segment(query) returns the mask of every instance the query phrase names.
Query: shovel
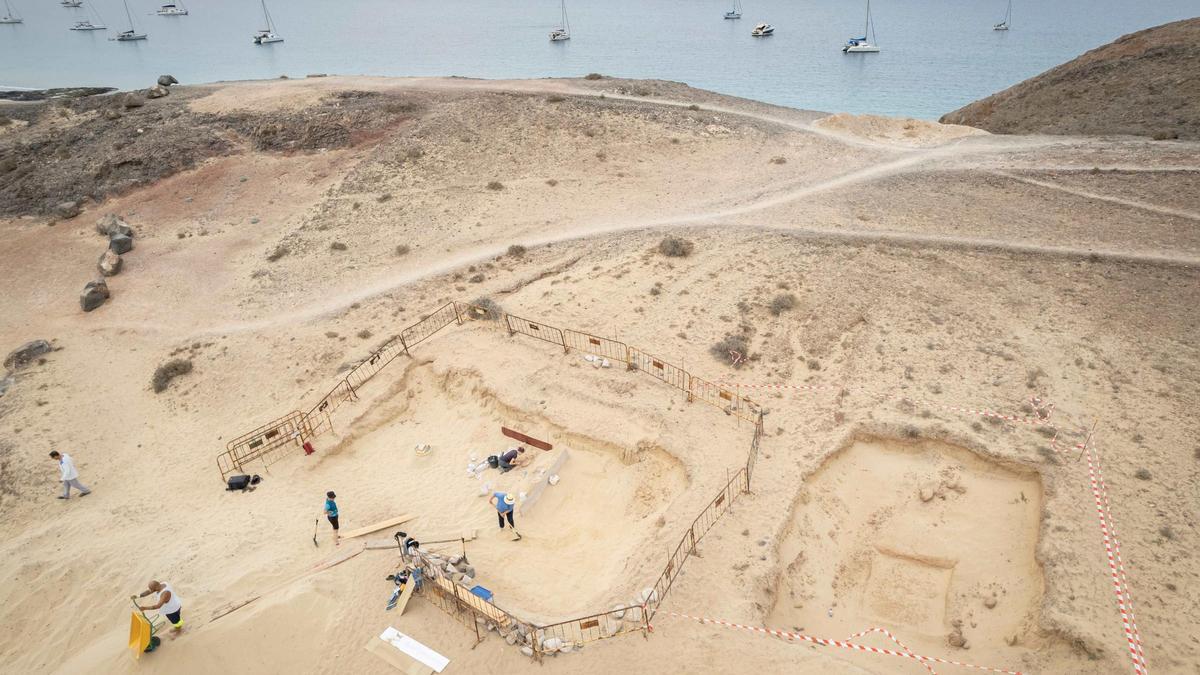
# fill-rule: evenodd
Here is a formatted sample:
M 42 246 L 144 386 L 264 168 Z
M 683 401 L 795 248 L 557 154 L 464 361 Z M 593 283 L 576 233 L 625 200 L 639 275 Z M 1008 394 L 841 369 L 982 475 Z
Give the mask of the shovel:
M 319 518 L 314 521 L 314 531 L 312 539 L 313 543 L 315 547 L 319 547 L 317 539 L 317 533 L 319 525 Z

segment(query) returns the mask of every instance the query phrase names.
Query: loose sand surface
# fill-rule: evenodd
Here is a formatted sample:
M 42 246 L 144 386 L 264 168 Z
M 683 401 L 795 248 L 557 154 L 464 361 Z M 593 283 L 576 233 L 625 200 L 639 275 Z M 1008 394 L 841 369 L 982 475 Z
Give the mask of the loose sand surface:
M 687 619 L 695 615 L 841 640 L 866 629 L 885 628 L 917 654 L 1021 672 L 1115 673 L 1133 670 L 1078 430 L 1096 428 L 1088 447 L 1099 459 L 1146 662 L 1155 673 L 1200 670 L 1200 565 L 1193 561 L 1200 510 L 1199 323 L 1200 144 L 1121 138 L 996 136 L 921 122 L 795 111 L 648 80 L 477 81 L 334 77 L 179 88 L 112 123 L 146 129 L 133 147 L 109 138 L 97 111 L 66 110 L 4 134 L 0 148 L 32 152 L 82 124 L 116 154 L 203 128 L 193 167 L 156 181 L 130 181 L 68 221 L 30 214 L 0 221 L 6 261 L 0 269 L 0 350 L 44 337 L 56 348 L 0 384 L 0 661 L 13 673 L 396 672 L 363 647 L 390 624 L 451 658 L 447 672 L 929 672 L 912 659 L 827 647 Z M 449 301 L 485 298 L 528 320 L 614 338 L 754 399 L 769 410 L 752 486 L 706 534 L 666 597 L 651 633 L 595 642 L 537 665 L 493 633 L 484 640 L 419 596 L 401 617 L 385 611 L 396 552 L 335 545 L 321 513 L 325 490 L 338 492 L 344 530 L 410 513 L 402 527 L 428 542 L 475 530 L 466 552 L 499 605 L 533 622 L 553 622 L 629 603 L 658 577 L 684 531 L 746 460 L 754 426 L 637 371 L 597 367 L 577 353 L 476 320 L 448 327 L 388 365 L 336 411 L 310 457 L 295 449 L 269 466 L 247 467 L 265 479 L 252 493 L 224 492 L 215 460 L 229 440 L 293 410 L 307 411 L 372 350 Z M 125 646 L 130 596 L 153 578 L 169 581 L 184 600 L 186 632 L 136 663 Z M 123 215 L 137 234 L 104 307 L 83 314 L 76 298 L 106 244 L 93 225 L 106 212 Z M 516 472 L 469 474 L 467 465 L 514 445 L 502 425 L 553 443 Z M 551 470 L 560 477 L 517 515 L 524 539 L 513 543 L 485 499 L 492 490 L 530 493 Z M 72 454 L 93 495 L 61 502 L 51 448 Z M 972 414 L 981 408 L 1027 419 L 1035 396 L 1054 405 L 1050 428 Z M 190 359 L 194 369 L 154 393 L 154 369 L 172 358 Z M 692 242 L 690 255 L 670 258 L 657 249 L 668 234 Z M 50 149 L 38 171 L 78 171 Z M 154 172 L 160 155 L 104 170 Z M 882 632 L 854 641 L 898 650 Z M 736 367 L 718 340 L 741 340 Z

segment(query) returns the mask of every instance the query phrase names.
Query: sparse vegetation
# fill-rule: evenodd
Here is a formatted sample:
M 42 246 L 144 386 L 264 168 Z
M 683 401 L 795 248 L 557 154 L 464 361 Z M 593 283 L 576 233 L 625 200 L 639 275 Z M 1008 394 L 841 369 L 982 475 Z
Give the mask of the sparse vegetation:
M 605 77 L 601 74 L 592 72 L 586 75 L 584 79 L 589 80 L 599 80 Z
M 269 262 L 275 262 L 290 253 L 290 249 L 286 245 L 280 244 L 266 257 Z
M 325 333 L 325 337 L 332 339 L 336 338 L 340 335 L 335 331 L 328 331 L 326 332 Z
M 398 245 L 395 250 L 395 254 L 398 256 L 404 256 L 411 252 L 411 248 L 407 245 Z
M 1159 533 L 1162 538 L 1169 541 L 1172 541 L 1177 537 L 1173 530 L 1170 526 L 1163 526 L 1159 529 Z
M 4 115 L 0 115 L 0 127 L 4 127 L 9 125 L 12 123 L 12 119 Z
M 551 95 L 546 98 L 546 103 L 559 103 L 564 101 L 566 99 L 562 96 L 558 95 Z
M 1137 479 L 1146 481 L 1151 480 L 1152 476 L 1151 472 L 1145 468 L 1139 468 L 1134 474 Z
M 1151 138 L 1156 141 L 1169 140 L 1178 138 L 1177 132 L 1169 131 L 1164 131 L 1160 130 L 1153 133 Z
M 477 318 L 493 321 L 498 321 L 503 313 L 503 310 L 499 304 L 487 296 L 481 296 L 473 300 L 471 304 L 487 311 L 487 316 L 477 316 Z
M 545 181 L 546 185 L 551 186 L 549 187 L 554 187 L 558 185 L 558 181 L 555 179 L 549 179 Z
M 602 162 L 606 161 L 607 157 L 606 153 L 602 151 L 595 152 L 595 157 Z
M 810 370 L 817 371 L 821 370 L 821 365 L 819 361 L 815 358 L 811 358 L 807 360 L 807 368 Z
M 782 156 L 775 156 L 770 159 L 769 163 L 777 165 L 782 165 L 787 163 L 787 159 Z
M 152 378 L 152 388 L 155 393 L 160 393 L 166 389 L 171 381 L 175 378 L 192 372 L 193 368 L 192 361 L 187 359 L 173 359 L 157 367 Z
M 363 329 L 357 332 L 356 336 L 361 339 L 367 339 L 371 338 L 373 334 L 369 329 Z
M 377 196 L 376 201 L 380 203 L 386 202 L 392 199 L 392 195 L 389 193 L 384 193 Z
M 472 276 L 467 280 L 471 283 L 481 283 L 485 280 L 485 276 L 480 273 Z
M 345 251 L 349 248 L 347 245 L 341 242 L 332 242 L 329 248 L 333 251 Z
M 518 244 L 513 244 L 508 247 L 507 251 L 507 255 L 514 257 L 519 257 L 524 255 L 527 250 L 525 246 Z
M 494 191 L 498 191 L 504 189 L 504 185 L 498 181 L 490 181 L 486 186 L 487 189 Z
M 782 293 L 775 296 L 770 303 L 769 309 L 773 316 L 779 316 L 784 312 L 793 309 L 797 303 L 797 297 L 791 293 Z
M 710 347 L 710 352 L 718 361 L 731 365 L 736 368 L 740 368 L 749 358 L 749 339 L 743 334 L 730 334 Z
M 699 111 L 700 107 L 696 104 L 692 104 L 687 107 L 688 110 L 693 111 Z
M 677 237 L 671 236 L 667 236 L 659 243 L 658 248 L 659 253 L 668 257 L 685 257 L 691 254 L 694 249 L 694 245 L 691 241 Z

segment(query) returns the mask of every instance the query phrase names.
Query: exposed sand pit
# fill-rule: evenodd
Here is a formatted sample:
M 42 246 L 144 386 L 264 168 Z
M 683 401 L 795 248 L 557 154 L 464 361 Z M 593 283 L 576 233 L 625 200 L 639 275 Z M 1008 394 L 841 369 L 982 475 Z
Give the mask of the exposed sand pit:
M 907 147 L 926 147 L 938 145 L 963 137 L 981 135 L 988 135 L 986 131 L 966 126 L 938 123 L 908 118 L 903 119 L 864 114 L 860 115 L 845 113 L 839 113 L 816 120 L 813 125 L 829 132 Z
M 878 438 L 859 438 L 824 464 L 803 486 L 779 554 L 785 566 L 769 625 L 802 627 L 822 635 L 843 635 L 875 625 L 895 630 L 903 639 L 944 652 L 948 645 L 961 647 L 960 634 L 969 647 L 1002 650 L 1034 641 L 1044 578 L 1035 558 L 1043 493 L 1038 475 L 1000 466 L 962 448 L 935 441 L 908 443 Z
M 636 452 L 603 440 L 572 433 L 539 415 L 508 406 L 482 384 L 475 372 L 455 369 L 443 374 L 421 365 L 413 365 L 403 380 L 350 427 L 355 430 L 314 469 L 327 472 L 332 489 L 338 490 L 345 530 L 404 512 L 418 516 L 400 528 L 389 528 L 371 536 L 388 536 L 402 528 L 424 541 L 456 535 L 465 528 L 477 528 L 480 537 L 466 546 L 469 557 L 478 572 L 476 582 L 494 591 L 498 605 L 528 618 L 554 619 L 577 614 L 581 607 L 600 607 L 631 599 L 631 580 L 622 574 L 658 529 L 657 520 L 688 483 L 683 467 L 675 458 L 658 448 Z M 489 468 L 474 476 L 467 470 L 472 456 L 481 463 L 489 454 L 498 454 L 519 443 L 500 434 L 501 426 L 508 426 L 555 445 L 550 452 L 527 447 L 525 464 L 505 474 Z M 487 498 L 496 491 L 531 494 L 554 470 L 560 478 L 558 485 L 546 486 L 539 498 L 518 511 L 517 524 L 524 538 L 514 543 L 509 530 L 499 531 L 496 513 Z M 413 446 L 430 443 L 431 454 L 420 456 Z M 458 552 L 457 542 L 427 549 Z M 557 470 L 552 468 L 565 451 L 566 457 Z

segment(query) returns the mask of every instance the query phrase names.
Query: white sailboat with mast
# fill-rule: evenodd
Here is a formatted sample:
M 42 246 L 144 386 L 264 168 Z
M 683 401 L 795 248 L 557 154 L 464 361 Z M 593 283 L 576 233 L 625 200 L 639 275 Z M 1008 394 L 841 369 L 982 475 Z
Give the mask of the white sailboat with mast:
M 550 32 L 549 39 L 554 42 L 561 41 L 565 41 L 570 39 L 570 33 L 569 22 L 565 5 L 565 0 L 560 0 L 561 19 L 560 25 Z
M 742 18 L 742 5 L 741 0 L 734 0 L 732 9 L 724 14 L 724 19 L 729 20 L 734 20 Z
M 260 45 L 278 42 L 282 42 L 283 38 L 277 35 L 274 31 L 274 25 L 268 10 L 265 4 L 265 0 L 261 0 L 261 4 L 266 25 L 265 29 L 257 31 L 253 37 L 253 42 Z
M 129 23 L 129 29 L 118 33 L 116 41 L 133 41 L 144 40 L 148 37 L 146 33 L 137 33 L 132 20 L 132 16 L 128 7 L 128 0 L 123 0 L 123 2 Z
M 1010 26 L 1012 6 L 1012 0 L 1009 0 L 1006 13 L 1003 21 L 993 26 L 993 30 L 998 31 L 1005 31 L 1009 30 Z
M 106 30 L 107 28 L 95 7 L 93 2 L 87 5 L 89 14 L 89 18 L 77 22 L 69 29 L 76 31 L 85 31 Z M 94 23 L 91 19 L 93 15 L 95 19 Z
M 870 10 L 870 0 L 867 1 L 866 21 L 862 37 L 853 37 L 849 39 L 842 49 L 843 53 L 876 53 L 880 51 L 875 36 L 873 22 Z M 869 34 L 870 40 L 867 39 Z
M 19 24 L 23 23 L 23 19 L 17 15 L 11 6 L 9 0 L 4 0 L 5 8 L 6 11 L 4 16 L 0 18 L 0 24 Z

